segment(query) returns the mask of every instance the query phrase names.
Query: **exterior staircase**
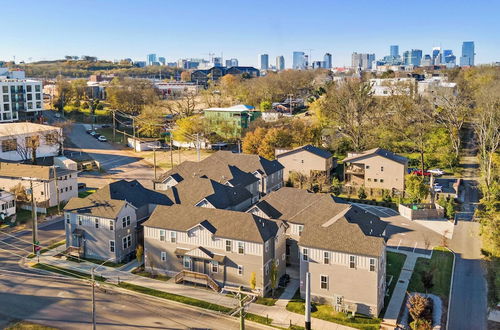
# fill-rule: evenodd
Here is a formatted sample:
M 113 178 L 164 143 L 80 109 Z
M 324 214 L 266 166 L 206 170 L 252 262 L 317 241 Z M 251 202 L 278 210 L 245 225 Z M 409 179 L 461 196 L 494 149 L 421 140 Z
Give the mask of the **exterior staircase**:
M 174 280 L 177 284 L 184 281 L 195 280 L 201 280 L 206 283 L 207 287 L 209 287 L 216 292 L 220 292 L 221 288 L 217 283 L 216 281 L 212 279 L 209 275 L 202 273 L 195 272 L 187 270 L 183 270 L 181 271 L 175 275 Z

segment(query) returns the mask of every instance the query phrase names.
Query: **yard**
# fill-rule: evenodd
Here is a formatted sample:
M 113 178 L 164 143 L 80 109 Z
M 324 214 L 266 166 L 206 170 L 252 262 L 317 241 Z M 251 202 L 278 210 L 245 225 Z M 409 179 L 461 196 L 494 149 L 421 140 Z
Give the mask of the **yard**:
M 174 165 L 175 166 L 185 161 L 198 161 L 197 153 L 196 149 L 179 149 L 177 150 L 172 150 L 172 157 Z M 171 169 L 171 154 L 170 150 L 161 150 L 156 152 L 156 159 L 157 165 L 159 169 L 167 170 Z M 146 161 L 152 164 L 154 163 L 154 156 L 152 151 L 139 153 Z M 204 159 L 211 155 L 214 151 L 204 150 L 200 150 L 200 160 Z
M 384 299 L 384 307 L 379 315 L 384 315 L 387 306 L 392 296 L 393 291 L 395 287 L 401 272 L 403 266 L 406 259 L 406 255 L 401 253 L 391 252 L 388 251 L 386 255 L 387 256 L 386 267 L 386 277 L 389 281 L 390 279 L 390 283 L 387 287 L 386 295 Z
M 145 277 L 163 281 L 167 281 L 171 278 L 170 277 L 162 274 L 154 274 L 154 275 L 150 272 L 146 271 L 143 266 L 139 266 L 141 267 L 138 267 L 133 270 L 132 271 L 133 274 Z
M 340 324 L 359 329 L 379 329 L 381 320 L 377 318 L 373 318 L 358 314 L 356 314 L 353 318 L 344 313 L 334 311 L 332 306 L 324 304 L 317 304 L 313 303 L 312 305 L 311 316 L 320 319 Z M 300 296 L 300 292 L 298 289 L 293 299 L 287 304 L 286 309 L 292 312 L 301 314 L 305 314 L 305 305 L 304 301 Z
M 415 268 L 408 287 L 408 292 L 418 292 L 425 293 L 426 291 L 422 279 L 422 275 L 426 272 L 432 272 L 432 282 L 433 286 L 428 290 L 428 293 L 436 294 L 443 298 L 447 301 L 449 295 L 452 271 L 453 271 L 453 253 L 442 247 L 436 247 L 433 251 L 432 257 L 430 260 L 425 258 L 418 258 L 416 263 Z
M 20 321 L 12 324 L 8 326 L 5 330 L 57 330 L 58 328 L 51 327 L 33 323 L 25 321 Z

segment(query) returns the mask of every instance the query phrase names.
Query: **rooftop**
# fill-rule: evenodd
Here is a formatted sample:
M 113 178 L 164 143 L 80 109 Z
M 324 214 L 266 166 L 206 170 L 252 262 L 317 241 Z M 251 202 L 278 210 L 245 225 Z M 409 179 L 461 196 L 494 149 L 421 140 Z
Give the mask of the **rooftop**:
M 76 173 L 76 171 L 66 169 L 62 169 L 57 167 L 36 165 L 13 163 L 0 162 L 0 177 L 23 178 L 37 179 L 44 180 L 49 180 L 54 178 L 54 167 L 58 177 L 72 173 Z
M 205 109 L 204 111 L 222 111 L 235 112 L 254 111 L 255 109 L 255 107 L 249 105 L 239 104 L 241 105 L 236 105 L 229 107 L 224 108 L 220 107 L 216 107 L 210 108 Z
M 334 156 L 328 151 L 314 146 L 310 144 L 309 144 L 287 151 L 283 152 L 275 156 L 277 157 L 277 158 L 292 154 L 296 152 L 304 150 L 323 158 L 328 159 Z
M 378 155 L 394 161 L 403 164 L 407 164 L 408 160 L 407 158 L 396 154 L 388 150 L 380 148 L 375 148 L 373 149 L 367 150 L 359 153 L 355 153 L 351 154 L 346 158 L 342 161 L 345 163 L 348 162 L 352 162 L 368 156 L 374 155 Z
M 13 123 L 6 123 L 0 124 L 0 136 L 12 136 L 20 134 L 25 134 L 45 132 L 56 130 L 61 130 L 61 128 L 55 126 L 45 125 L 35 123 L 27 122 L 15 122 Z

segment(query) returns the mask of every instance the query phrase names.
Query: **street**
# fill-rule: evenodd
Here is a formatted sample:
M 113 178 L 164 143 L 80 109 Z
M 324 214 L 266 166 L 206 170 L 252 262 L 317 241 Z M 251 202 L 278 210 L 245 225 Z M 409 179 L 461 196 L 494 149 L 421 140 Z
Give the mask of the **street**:
M 91 286 L 86 282 L 53 274 L 45 275 L 19 266 L 20 257 L 28 254 L 31 250 L 31 231 L 24 231 L 12 237 L 0 231 L 0 306 L 0 329 L 17 320 L 25 320 L 62 329 L 79 329 L 91 327 Z M 239 329 L 238 320 L 213 314 L 205 311 L 162 300 L 109 290 L 104 291 L 96 289 L 97 328 L 106 329 L 132 329 L 136 328 L 147 329 Z M 62 219 L 39 230 L 39 239 L 43 247 L 53 240 L 63 240 L 64 226 Z M 248 324 L 247 329 L 258 329 L 263 327 Z

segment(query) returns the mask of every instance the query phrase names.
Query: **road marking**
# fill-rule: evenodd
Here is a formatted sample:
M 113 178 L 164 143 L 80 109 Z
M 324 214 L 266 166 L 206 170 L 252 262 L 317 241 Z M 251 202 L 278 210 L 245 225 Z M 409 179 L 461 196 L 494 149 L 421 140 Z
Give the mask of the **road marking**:
M 402 241 L 400 238 L 397 248 L 399 250 L 400 245 Z
M 415 253 L 415 249 L 416 249 L 418 243 L 416 242 L 413 249 L 413 253 Z

